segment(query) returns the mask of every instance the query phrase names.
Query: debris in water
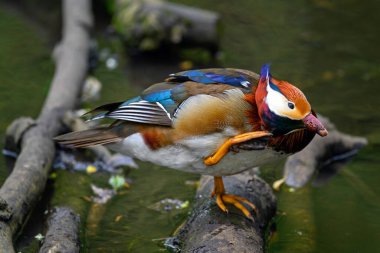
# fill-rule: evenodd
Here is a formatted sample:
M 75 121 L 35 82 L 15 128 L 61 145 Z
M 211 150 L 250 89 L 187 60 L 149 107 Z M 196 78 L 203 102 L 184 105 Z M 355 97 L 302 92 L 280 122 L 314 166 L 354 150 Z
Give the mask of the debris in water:
M 109 70 L 113 70 L 117 68 L 118 66 L 118 60 L 116 55 L 111 55 L 106 61 L 106 66 Z
M 81 101 L 84 102 L 90 102 L 98 100 L 100 98 L 100 94 L 102 86 L 101 82 L 95 77 L 91 76 L 90 76 L 86 78 L 82 91 Z
M 180 207 L 181 207 L 181 209 L 187 208 L 188 207 L 190 202 L 187 200 L 186 201 L 182 203 Z
M 200 181 L 198 180 L 186 180 L 185 183 L 185 185 L 190 186 L 197 188 L 198 188 Z
M 3 150 L 2 148 L 2 154 L 5 156 L 10 157 L 15 159 L 19 156 L 18 155 L 17 153 L 10 150 L 4 148 Z
M 124 155 L 120 154 L 115 154 L 107 161 L 107 165 L 114 168 L 122 166 L 129 166 L 127 167 L 138 169 L 138 166 L 133 159 L 129 156 Z
M 83 196 L 82 198 L 86 201 L 91 203 L 92 202 L 93 202 L 91 197 L 87 196 Z
M 36 235 L 35 238 L 37 240 L 41 242 L 44 240 L 44 236 L 40 233 Z
M 125 185 L 126 182 L 124 177 L 123 177 L 119 175 L 114 175 L 110 177 L 109 181 L 108 181 L 111 186 L 113 187 L 114 191 L 117 191 L 118 190 Z
M 169 212 L 174 210 L 178 210 L 186 208 L 189 206 L 189 200 L 183 201 L 176 199 L 175 199 L 166 198 L 148 207 L 151 209 L 161 212 Z
M 53 169 L 59 169 L 81 171 L 85 171 L 90 174 L 94 173 L 98 171 L 105 171 L 109 172 L 114 173 L 122 166 L 126 166 L 132 168 L 138 168 L 138 166 L 131 157 L 118 154 L 112 155 L 111 158 L 105 161 L 99 158 L 91 156 L 91 153 L 80 150 L 70 149 L 62 147 L 57 150 L 55 159 L 53 165 Z M 96 167 L 96 171 L 92 170 Z
M 169 251 L 170 252 L 178 253 L 181 252 L 181 243 L 177 237 L 170 237 L 165 240 L 164 245 Z
M 88 165 L 86 169 L 86 171 L 88 174 L 92 174 L 96 172 L 97 172 L 97 168 L 96 167 L 92 165 Z
M 124 216 L 121 215 L 117 215 L 119 216 L 116 216 L 114 221 L 117 222 L 119 222 L 122 218 Z
M 281 186 L 282 186 L 286 179 L 285 177 L 284 177 L 280 179 L 275 181 L 272 185 L 272 188 L 276 191 L 280 191 Z
M 52 172 L 49 176 L 50 177 L 48 178 L 53 180 L 57 178 L 57 173 L 56 172 Z
M 95 195 L 97 195 L 92 197 L 92 201 L 99 204 L 104 204 L 108 202 L 116 193 L 115 190 L 108 189 L 104 188 L 97 187 L 96 185 L 92 184 L 91 183 L 91 188 L 94 193 Z

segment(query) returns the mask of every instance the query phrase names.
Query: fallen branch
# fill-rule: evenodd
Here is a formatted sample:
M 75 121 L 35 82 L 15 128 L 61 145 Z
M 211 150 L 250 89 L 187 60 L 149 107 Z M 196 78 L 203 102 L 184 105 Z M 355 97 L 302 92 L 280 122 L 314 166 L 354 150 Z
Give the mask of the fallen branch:
M 359 150 L 367 144 L 367 140 L 362 137 L 358 137 L 345 134 L 337 130 L 334 124 L 333 124 L 326 118 L 319 115 L 321 121 L 329 131 L 329 135 L 323 138 L 315 137 L 308 146 L 300 152 L 289 157 L 286 162 L 284 169 L 284 176 L 286 184 L 293 187 L 300 187 L 308 183 L 319 168 L 325 167 L 337 161 L 346 161 L 353 157 Z M 332 175 L 338 171 L 329 170 L 328 174 Z
M 79 252 L 80 248 L 79 237 L 79 227 L 80 219 L 78 215 L 74 213 L 74 211 L 67 207 L 56 207 L 53 211 L 48 220 L 48 229 L 44 239 L 43 244 L 39 252 L 42 253 L 74 253 Z
M 230 211 L 227 215 L 221 211 L 210 197 L 213 186 L 213 178 L 208 176 L 202 176 L 200 186 L 196 194 L 196 202 L 192 214 L 186 223 L 179 231 L 174 242 L 177 242 L 183 252 L 248 252 L 253 253 L 264 252 L 264 231 L 267 225 L 274 215 L 276 210 L 276 200 L 271 187 L 253 173 L 253 171 L 248 171 L 243 173 L 227 177 L 223 179 L 227 191 L 232 194 L 236 194 L 246 198 L 257 206 L 258 210 L 258 215 L 252 214 L 256 220 L 253 222 L 247 219 L 240 211 L 228 206 Z
M 0 248 L 5 252 L 14 252 L 13 243 L 13 238 L 19 230 L 36 202 L 44 190 L 50 166 L 54 157 L 55 147 L 51 138 L 59 133 L 62 126 L 61 119 L 66 111 L 74 109 L 77 103 L 87 71 L 87 65 L 89 42 L 90 38 L 89 31 L 92 27 L 91 2 L 87 0 L 78 1 L 74 0 L 64 0 L 63 5 L 63 38 L 57 50 L 55 50 L 56 70 L 48 96 L 38 119 L 23 132 L 20 140 L 15 140 L 19 145 L 21 150 L 11 174 L 6 180 L 0 190 L 0 197 L 3 203 L 1 208 L 4 213 L 0 218 Z M 11 128 L 8 132 L 13 132 Z

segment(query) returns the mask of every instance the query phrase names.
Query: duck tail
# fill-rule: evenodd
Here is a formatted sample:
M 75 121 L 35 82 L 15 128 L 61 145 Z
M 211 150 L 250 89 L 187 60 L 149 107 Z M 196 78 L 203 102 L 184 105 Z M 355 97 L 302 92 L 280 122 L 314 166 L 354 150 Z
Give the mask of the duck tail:
M 55 141 L 61 144 L 66 145 L 77 148 L 84 148 L 97 145 L 101 145 L 108 144 L 120 141 L 124 138 L 118 135 L 112 128 L 106 127 L 102 127 L 100 128 L 90 129 L 81 131 L 73 132 L 61 135 L 54 138 Z

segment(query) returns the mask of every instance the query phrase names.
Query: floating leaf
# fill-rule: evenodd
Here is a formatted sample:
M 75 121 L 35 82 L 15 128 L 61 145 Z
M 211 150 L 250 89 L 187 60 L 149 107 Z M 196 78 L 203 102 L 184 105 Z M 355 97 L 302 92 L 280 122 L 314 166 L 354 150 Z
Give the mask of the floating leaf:
M 57 177 L 57 173 L 56 172 L 52 172 L 49 177 L 49 179 L 56 179 Z
M 117 222 L 119 222 L 122 218 L 124 216 L 121 215 L 117 215 L 119 216 L 116 216 L 114 221 Z
M 278 180 L 277 180 L 273 183 L 272 188 L 276 191 L 280 191 L 281 186 L 282 186 L 286 179 L 285 177 L 283 178 L 282 178 Z
M 187 208 L 188 207 L 190 202 L 187 200 L 181 204 L 180 207 L 182 209 Z
M 108 202 L 116 193 L 115 190 L 107 189 L 98 187 L 95 185 L 91 184 L 91 188 L 94 193 L 97 196 L 94 196 L 90 199 L 94 202 L 100 204 L 104 204 Z
M 124 177 L 123 177 L 119 175 L 113 175 L 109 180 L 109 184 L 112 186 L 115 191 L 116 191 L 125 185 L 126 182 Z
M 40 233 L 36 235 L 35 238 L 36 239 L 41 242 L 44 240 L 44 236 Z

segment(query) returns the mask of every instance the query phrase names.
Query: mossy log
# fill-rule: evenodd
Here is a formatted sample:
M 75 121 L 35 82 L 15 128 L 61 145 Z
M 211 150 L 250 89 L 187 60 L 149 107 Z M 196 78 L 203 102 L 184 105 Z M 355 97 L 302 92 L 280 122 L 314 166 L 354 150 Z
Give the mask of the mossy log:
M 58 134 L 62 126 L 61 119 L 66 111 L 74 109 L 77 104 L 88 67 L 88 52 L 90 41 L 90 30 L 92 26 L 91 1 L 87 0 L 78 1 L 74 0 L 64 0 L 63 5 L 63 37 L 55 56 L 56 68 L 50 91 L 38 119 L 27 127 L 23 133 L 19 135 L 20 139 L 13 141 L 19 145 L 20 152 L 12 172 L 1 187 L 0 192 L 0 197 L 3 203 L 0 207 L 2 214 L 0 218 L 0 249 L 4 252 L 10 253 L 14 252 L 13 239 L 24 223 L 28 215 L 44 190 L 50 166 L 54 157 L 55 149 L 52 137 Z M 20 126 L 16 123 L 9 127 Z M 7 132 L 15 132 L 10 128 Z
M 79 232 L 80 218 L 71 208 L 65 207 L 56 207 L 52 212 L 48 220 L 48 227 L 47 232 L 44 239 L 43 244 L 39 252 L 42 253 L 76 253 L 80 251 Z
M 179 231 L 174 242 L 177 242 L 183 252 L 221 252 L 258 253 L 264 252 L 264 233 L 267 225 L 275 214 L 276 210 L 276 200 L 274 195 L 270 186 L 257 176 L 256 176 L 252 170 L 236 175 L 223 178 L 227 193 L 239 195 L 246 198 L 256 205 L 258 212 L 257 214 L 251 213 L 254 218 L 254 222 L 246 218 L 240 211 L 228 205 L 229 213 L 225 214 L 216 205 L 214 200 L 210 198 L 210 194 L 213 188 L 213 178 L 209 176 L 202 176 L 200 186 L 196 194 L 196 202 L 192 214 L 186 223 Z

